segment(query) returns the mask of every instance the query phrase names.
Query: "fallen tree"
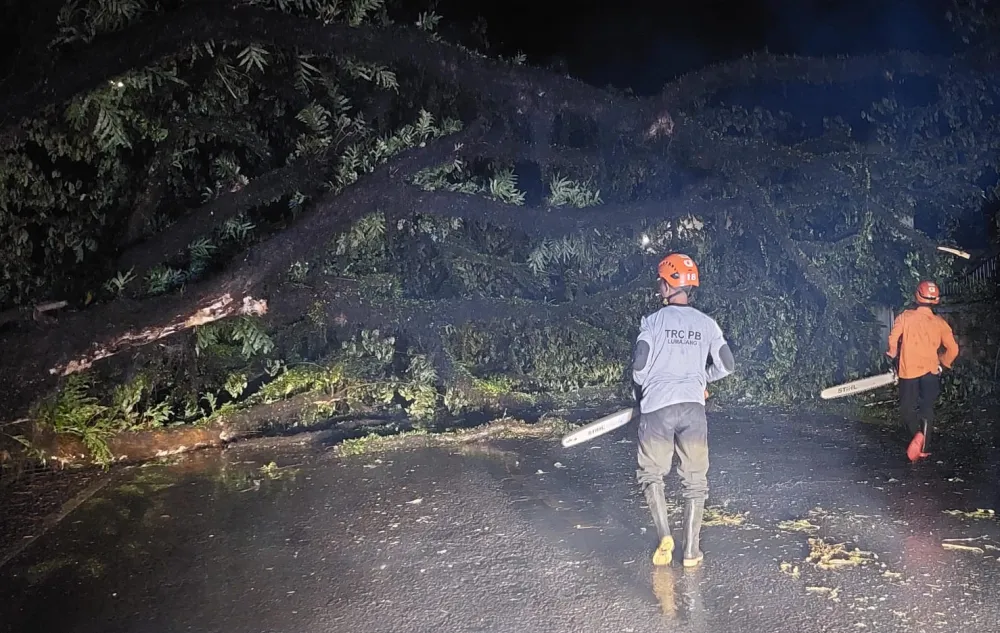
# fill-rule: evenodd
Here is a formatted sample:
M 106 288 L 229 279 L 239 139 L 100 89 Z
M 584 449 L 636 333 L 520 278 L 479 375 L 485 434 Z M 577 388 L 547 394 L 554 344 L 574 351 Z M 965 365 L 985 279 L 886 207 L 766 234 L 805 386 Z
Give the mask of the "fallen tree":
M 295 363 L 347 368 L 336 384 L 309 378 L 285 397 L 321 388 L 358 397 L 344 385 L 366 385 L 365 397 L 430 420 L 443 411 L 460 412 L 497 389 L 535 394 L 598 386 L 625 386 L 624 363 L 639 315 L 656 308 L 650 271 L 665 252 L 679 249 L 697 258 L 707 282 L 698 302 L 721 322 L 747 372 L 719 387 L 717 397 L 735 402 L 789 402 L 808 397 L 826 382 L 868 371 L 880 354 L 876 305 L 898 305 L 918 277 L 947 275 L 952 264 L 923 230 L 933 226 L 936 240 L 975 214 L 994 188 L 999 140 L 995 50 L 981 44 L 947 59 L 904 53 L 831 60 L 756 56 L 685 75 L 656 95 L 632 98 L 444 41 L 432 32 L 437 17 L 424 13 L 416 27 L 395 24 L 380 0 L 339 3 L 188 3 L 146 14 L 136 0 L 118 18 L 89 8 L 61 13 L 50 60 L 29 68 L 3 97 L 0 230 L 8 247 L 0 256 L 0 307 L 13 316 L 3 329 L 1 417 L 42 419 L 74 428 L 193 421 L 217 414 L 218 393 L 233 407 L 254 406 L 254 395 L 289 375 Z M 59 384 L 81 371 L 98 383 L 141 386 L 129 399 L 70 422 Z M 17 318 L 21 306 L 67 301 L 54 321 Z

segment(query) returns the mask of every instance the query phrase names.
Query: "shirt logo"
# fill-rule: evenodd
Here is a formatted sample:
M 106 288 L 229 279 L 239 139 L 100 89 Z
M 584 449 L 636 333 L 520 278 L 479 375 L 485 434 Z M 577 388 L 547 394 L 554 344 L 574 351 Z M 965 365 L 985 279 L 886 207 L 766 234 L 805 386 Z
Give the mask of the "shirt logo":
M 702 338 L 702 331 L 686 330 L 668 329 L 663 331 L 667 338 L 667 343 L 672 344 L 691 345 L 695 345 L 699 344 Z

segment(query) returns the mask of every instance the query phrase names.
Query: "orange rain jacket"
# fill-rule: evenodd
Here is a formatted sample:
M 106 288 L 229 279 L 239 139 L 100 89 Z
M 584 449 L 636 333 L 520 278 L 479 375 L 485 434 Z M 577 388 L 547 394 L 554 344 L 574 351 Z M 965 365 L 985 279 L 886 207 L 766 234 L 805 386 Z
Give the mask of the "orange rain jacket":
M 899 355 L 898 378 L 903 379 L 919 378 L 930 373 L 938 373 L 939 364 L 949 370 L 959 353 L 959 348 L 949 324 L 926 305 L 903 311 L 894 321 L 888 340 L 888 356 L 894 359 Z M 944 353 L 939 355 L 939 351 L 942 345 L 945 349 Z

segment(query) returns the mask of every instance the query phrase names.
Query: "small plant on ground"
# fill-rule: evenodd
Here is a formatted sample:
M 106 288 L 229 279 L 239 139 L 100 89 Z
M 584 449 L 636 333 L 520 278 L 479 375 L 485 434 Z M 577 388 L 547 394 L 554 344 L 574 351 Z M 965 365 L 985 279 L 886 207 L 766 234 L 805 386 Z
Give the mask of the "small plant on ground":
M 123 273 L 120 271 L 113 277 L 107 281 L 104 285 L 105 290 L 117 296 L 121 294 L 129 283 L 135 279 L 134 271 L 134 267 Z

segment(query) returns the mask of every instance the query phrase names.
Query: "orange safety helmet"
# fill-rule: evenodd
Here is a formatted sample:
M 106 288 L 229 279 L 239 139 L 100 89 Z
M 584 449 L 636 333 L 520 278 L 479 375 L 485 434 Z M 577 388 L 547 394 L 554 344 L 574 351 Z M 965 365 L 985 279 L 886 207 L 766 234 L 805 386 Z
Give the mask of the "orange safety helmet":
M 664 258 L 658 265 L 658 276 L 671 288 L 682 288 L 699 286 L 699 273 L 698 268 L 692 259 L 685 254 L 673 253 Z
M 936 283 L 932 281 L 921 281 L 918 285 L 915 294 L 915 298 L 918 304 L 929 305 L 934 305 L 939 303 L 940 299 L 940 291 Z

